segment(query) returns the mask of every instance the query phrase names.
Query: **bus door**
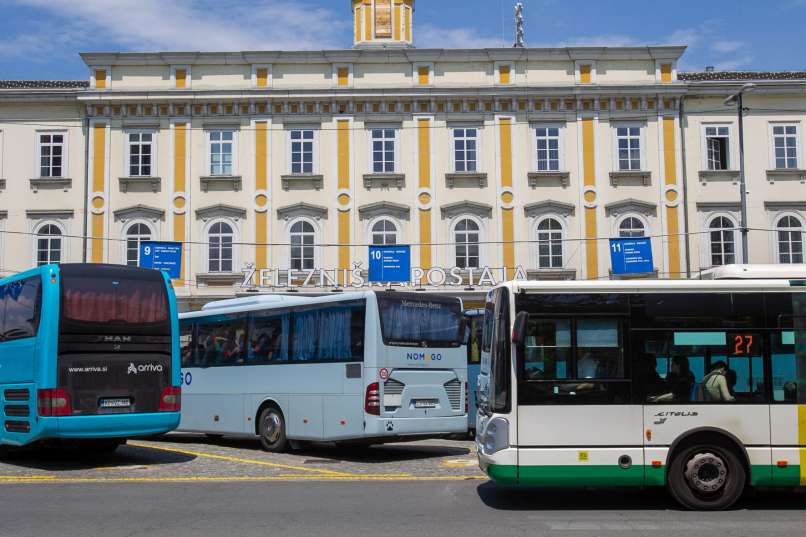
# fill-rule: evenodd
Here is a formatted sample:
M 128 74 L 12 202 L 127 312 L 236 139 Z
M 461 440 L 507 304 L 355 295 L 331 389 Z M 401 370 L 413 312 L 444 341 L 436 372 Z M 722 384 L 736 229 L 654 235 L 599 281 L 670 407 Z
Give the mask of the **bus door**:
M 631 405 L 628 357 L 625 347 L 627 319 L 618 297 L 579 296 L 561 297 L 526 295 L 516 298 L 515 342 L 517 363 L 517 400 L 519 479 L 522 483 L 565 486 L 574 485 L 642 485 L 644 481 L 643 418 L 641 405 Z

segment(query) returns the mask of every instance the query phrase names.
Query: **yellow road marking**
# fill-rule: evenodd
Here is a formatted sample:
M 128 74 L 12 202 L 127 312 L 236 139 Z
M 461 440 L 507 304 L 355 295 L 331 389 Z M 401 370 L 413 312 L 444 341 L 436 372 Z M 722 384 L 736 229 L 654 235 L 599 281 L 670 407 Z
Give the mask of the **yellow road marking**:
M 316 468 L 309 468 L 257 460 L 208 453 L 195 451 L 186 450 L 136 442 L 129 442 L 128 445 L 131 446 L 167 452 L 225 461 L 263 466 L 288 470 L 292 470 L 332 476 L 343 476 L 358 475 L 348 472 L 340 472 Z
M 478 465 L 478 461 L 475 459 L 449 459 L 442 462 L 440 466 L 451 468 L 462 468 L 473 467 Z
M 358 482 L 365 481 L 392 482 L 439 481 L 486 480 L 486 476 L 481 475 L 461 476 L 372 476 L 354 475 L 332 476 L 313 476 L 307 474 L 303 476 L 261 476 L 257 477 L 237 476 L 204 477 L 200 476 L 178 477 L 138 477 L 84 478 L 48 478 L 44 479 L 40 477 L 0 477 L 0 481 L 3 485 L 14 484 L 72 484 L 95 483 L 181 483 L 204 482 L 279 482 L 312 481 Z

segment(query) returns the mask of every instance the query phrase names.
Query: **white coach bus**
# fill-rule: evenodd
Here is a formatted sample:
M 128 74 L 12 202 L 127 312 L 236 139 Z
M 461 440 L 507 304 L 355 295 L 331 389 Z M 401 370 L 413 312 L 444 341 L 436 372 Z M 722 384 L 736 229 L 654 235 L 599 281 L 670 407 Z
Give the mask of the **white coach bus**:
M 447 435 L 467 432 L 467 363 L 463 345 L 464 323 L 461 299 L 420 293 L 364 292 L 317 297 L 257 296 L 210 303 L 201 311 L 181 315 L 183 408 L 180 430 L 219 435 L 257 435 L 267 451 L 283 451 L 290 441 L 357 441 L 368 444 L 407 438 Z
M 677 501 L 689 509 L 726 509 L 735 503 L 749 486 L 806 486 L 806 280 L 736 280 L 698 281 L 511 282 L 489 292 L 486 312 L 493 317 L 490 365 L 483 364 L 477 439 L 480 466 L 494 481 L 531 486 L 666 486 Z

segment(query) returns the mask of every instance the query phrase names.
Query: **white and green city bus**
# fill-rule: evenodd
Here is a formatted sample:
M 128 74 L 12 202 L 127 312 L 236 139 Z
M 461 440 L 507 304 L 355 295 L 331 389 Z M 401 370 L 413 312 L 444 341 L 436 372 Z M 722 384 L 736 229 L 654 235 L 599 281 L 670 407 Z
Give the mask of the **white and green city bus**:
M 704 281 L 509 282 L 490 291 L 486 311 L 494 325 L 490 340 L 483 343 L 492 350 L 490 361 L 481 365 L 477 444 L 481 468 L 496 482 L 530 486 L 666 486 L 677 501 L 690 509 L 724 509 L 734 504 L 749 486 L 806 486 L 806 319 L 806 280 L 716 280 Z

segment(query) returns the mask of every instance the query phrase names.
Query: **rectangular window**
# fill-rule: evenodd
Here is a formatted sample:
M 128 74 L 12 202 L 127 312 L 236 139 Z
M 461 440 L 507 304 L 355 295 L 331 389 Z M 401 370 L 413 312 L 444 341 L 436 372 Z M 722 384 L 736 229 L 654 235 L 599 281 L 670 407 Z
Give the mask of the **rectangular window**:
M 195 367 L 195 355 L 193 343 L 193 333 L 195 326 L 192 321 L 180 321 L 180 333 L 179 338 L 181 362 L 181 367 Z
M 798 129 L 797 125 L 774 125 L 772 128 L 773 134 L 773 138 L 775 165 L 776 169 L 798 169 Z
M 301 362 L 350 362 L 363 361 L 364 349 L 364 332 L 365 302 L 340 303 L 313 308 L 305 311 L 293 311 L 292 318 L 291 360 Z
M 478 171 L 478 128 L 453 128 L 454 148 L 454 171 L 459 173 L 468 172 L 474 172 Z
M 371 130 L 372 150 L 372 169 L 373 173 L 395 173 L 396 134 L 396 130 L 391 128 L 377 128 Z
M 128 132 L 129 173 L 129 177 L 148 177 L 152 176 L 153 148 L 154 134 L 149 131 Z
M 196 361 L 197 365 L 203 367 L 240 365 L 244 363 L 247 355 L 247 319 L 245 315 L 236 314 L 199 319 L 197 326 L 197 338 Z
M 537 127 L 535 130 L 536 140 L 537 162 L 537 171 L 560 171 L 560 129 L 557 127 Z
M 705 132 L 707 169 L 713 171 L 730 169 L 729 149 L 730 145 L 730 128 L 727 126 L 705 126 Z
M 39 133 L 39 161 L 40 177 L 64 177 L 64 172 L 65 140 L 66 136 L 64 133 L 49 132 L 47 133 Z
M 214 130 L 208 132 L 209 138 L 209 148 L 210 162 L 209 171 L 211 176 L 228 176 L 233 175 L 233 162 L 235 134 L 233 130 Z
M 618 169 L 621 171 L 636 171 L 641 170 L 641 128 L 637 126 L 623 126 L 616 128 Z
M 289 339 L 291 314 L 286 311 L 269 311 L 257 312 L 250 317 L 250 335 L 251 343 L 248 358 L 248 363 L 262 363 L 287 362 L 289 358 Z
M 524 378 L 528 380 L 567 379 L 571 376 L 571 359 L 572 355 L 571 342 L 571 319 L 550 319 L 530 318 L 527 324 L 527 332 L 524 356 Z
M 461 331 L 463 314 L 460 302 L 454 299 L 424 298 L 409 296 L 402 296 L 396 293 L 396 297 L 378 296 L 378 301 L 383 339 L 386 345 L 395 346 L 446 348 L 459 347 L 465 338 Z
M 0 342 L 35 337 L 38 330 L 42 299 L 41 288 L 41 281 L 39 277 L 28 278 L 28 279 L 11 282 L 0 286 Z
M 310 129 L 297 129 L 289 131 L 290 142 L 291 174 L 313 174 L 314 149 L 314 130 Z

